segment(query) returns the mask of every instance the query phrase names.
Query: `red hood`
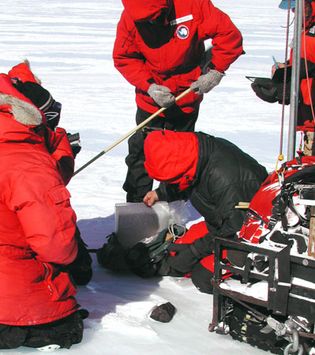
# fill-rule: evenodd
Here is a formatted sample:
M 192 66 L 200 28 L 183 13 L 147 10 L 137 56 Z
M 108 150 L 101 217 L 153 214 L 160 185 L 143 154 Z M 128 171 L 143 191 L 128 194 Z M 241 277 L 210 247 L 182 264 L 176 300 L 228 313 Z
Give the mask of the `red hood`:
M 175 184 L 179 184 L 180 191 L 188 188 L 195 177 L 197 168 L 198 158 L 198 138 L 194 133 L 186 132 L 175 132 L 166 130 L 164 131 L 155 131 L 149 134 L 145 140 L 144 147 L 145 161 L 144 165 L 150 177 L 159 181 Z
M 126 11 L 134 21 L 139 21 L 151 18 L 155 18 L 160 14 L 162 9 L 169 7 L 170 0 L 145 0 L 147 1 L 139 0 L 122 0 L 123 5 Z
M 30 68 L 30 66 L 28 62 L 23 62 L 18 64 L 11 68 L 12 69 L 8 72 L 8 76 L 13 79 L 16 78 L 23 82 L 28 82 L 39 83 L 40 85 L 40 80 L 35 77 Z
M 26 102 L 30 104 L 36 108 L 36 107 L 34 104 L 12 85 L 11 77 L 9 75 L 5 74 L 0 74 L 0 93 L 4 94 L 9 95 L 18 99 Z
M 0 142 L 20 141 L 41 142 L 42 138 L 37 135 L 33 130 L 34 127 L 40 124 L 42 120 L 42 116 L 40 112 L 33 103 L 18 91 L 14 87 L 9 76 L 5 74 L 0 74 Z

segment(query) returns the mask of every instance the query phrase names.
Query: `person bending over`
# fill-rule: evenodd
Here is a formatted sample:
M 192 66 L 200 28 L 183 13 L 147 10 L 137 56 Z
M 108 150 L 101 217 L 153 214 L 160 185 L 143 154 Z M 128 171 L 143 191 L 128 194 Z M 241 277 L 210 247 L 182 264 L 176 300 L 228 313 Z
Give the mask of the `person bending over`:
M 148 192 L 142 201 L 149 206 L 160 200 L 171 201 L 178 199 L 189 199 L 198 212 L 203 216 L 205 221 L 191 227 L 187 233 L 169 248 L 170 255 L 165 259 L 159 273 L 163 275 L 183 275 L 191 272 L 192 280 L 199 290 L 203 292 L 211 292 L 212 287 L 210 281 L 213 274 L 213 256 L 214 240 L 216 236 L 232 238 L 241 227 L 245 216 L 245 210 L 234 208 L 241 202 L 249 202 L 267 176 L 267 170 L 250 156 L 229 141 L 200 132 L 196 133 L 188 132 L 176 132 L 166 130 L 150 132 L 144 142 L 145 161 L 144 165 L 150 177 L 162 182 L 156 190 Z

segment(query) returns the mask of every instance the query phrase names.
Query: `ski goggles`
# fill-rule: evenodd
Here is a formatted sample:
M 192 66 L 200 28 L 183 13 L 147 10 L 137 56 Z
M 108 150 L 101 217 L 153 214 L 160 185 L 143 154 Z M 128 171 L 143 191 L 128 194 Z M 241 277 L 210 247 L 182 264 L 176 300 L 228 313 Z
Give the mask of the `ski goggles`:
M 44 113 L 48 126 L 52 129 L 53 129 L 58 125 L 60 118 L 62 106 L 62 104 L 56 101 L 53 101 L 53 102 L 49 107 Z

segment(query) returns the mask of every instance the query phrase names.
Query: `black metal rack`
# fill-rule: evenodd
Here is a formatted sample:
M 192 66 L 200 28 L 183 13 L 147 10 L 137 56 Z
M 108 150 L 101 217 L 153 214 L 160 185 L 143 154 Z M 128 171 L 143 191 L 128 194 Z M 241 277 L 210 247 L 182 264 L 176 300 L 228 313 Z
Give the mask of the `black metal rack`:
M 209 326 L 209 331 L 214 331 L 224 316 L 224 311 L 225 299 L 229 298 L 235 302 L 246 304 L 247 308 L 255 310 L 255 306 L 264 307 L 268 314 L 283 315 L 296 315 L 303 316 L 309 319 L 315 320 L 315 289 L 304 285 L 298 285 L 292 284 L 292 277 L 299 274 L 307 269 L 310 276 L 310 281 L 315 282 L 315 260 L 311 258 L 300 257 L 290 255 L 290 245 L 277 244 L 272 247 L 265 248 L 258 244 L 253 244 L 220 238 L 216 238 L 215 243 L 215 274 L 213 282 L 213 316 L 212 321 Z M 267 299 L 264 300 L 258 297 L 249 296 L 233 290 L 227 290 L 221 287 L 222 279 L 222 274 L 228 271 L 232 272 L 235 278 L 241 283 L 267 281 L 268 286 Z M 242 268 L 230 265 L 224 262 L 222 255 L 223 250 L 227 250 L 240 251 L 248 253 L 254 253 L 265 256 L 269 266 L 262 272 L 258 272 L 253 269 L 249 260 Z

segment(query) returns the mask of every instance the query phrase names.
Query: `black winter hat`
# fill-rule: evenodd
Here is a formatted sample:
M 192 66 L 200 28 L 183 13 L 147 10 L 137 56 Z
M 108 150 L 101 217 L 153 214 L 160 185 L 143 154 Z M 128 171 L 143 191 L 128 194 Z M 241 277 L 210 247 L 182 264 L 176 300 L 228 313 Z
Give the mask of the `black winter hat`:
M 41 111 L 45 113 L 51 106 L 54 102 L 54 100 L 48 90 L 47 90 L 40 85 L 40 84 L 32 82 L 25 82 L 17 81 L 14 85 L 18 91 L 19 91 L 25 96 L 32 101 L 34 105 L 38 107 Z

